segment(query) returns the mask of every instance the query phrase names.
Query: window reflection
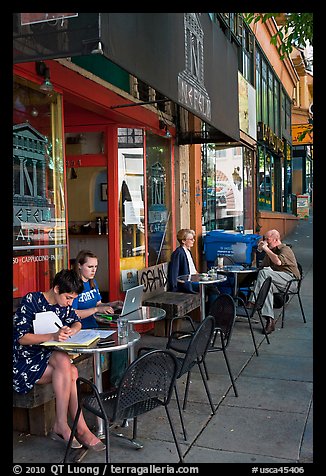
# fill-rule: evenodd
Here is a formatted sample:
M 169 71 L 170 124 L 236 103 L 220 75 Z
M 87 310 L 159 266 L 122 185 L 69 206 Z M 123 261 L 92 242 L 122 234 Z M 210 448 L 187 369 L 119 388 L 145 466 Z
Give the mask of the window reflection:
M 118 128 L 118 150 L 119 186 L 120 192 L 119 199 L 120 233 L 120 266 L 121 272 L 122 290 L 125 290 L 136 285 L 136 270 L 141 269 L 145 266 L 145 247 L 144 224 L 144 198 L 143 193 L 144 189 L 143 144 L 143 131 L 140 129 Z
M 265 148 L 259 146 L 258 150 L 259 158 L 258 186 L 258 202 L 260 210 L 272 210 L 272 197 L 273 175 L 273 156 L 267 152 Z
M 164 262 L 169 260 L 171 251 L 171 178 L 170 146 L 170 142 L 165 138 L 147 133 L 146 149 L 147 155 L 146 165 L 147 187 L 148 232 L 148 262 L 149 266 Z
M 242 148 L 240 147 L 225 149 L 218 149 L 215 144 L 207 144 L 207 146 L 203 146 L 203 225 L 207 231 L 217 229 L 236 230 L 243 226 L 243 196 L 244 190 L 243 183 L 243 163 Z
M 122 237 L 121 244 L 121 257 L 128 257 L 144 255 L 144 212 L 143 191 L 144 183 L 143 160 L 143 143 L 139 141 L 142 136 L 142 131 L 131 129 L 119 129 L 119 176 L 120 198 L 120 211 L 121 233 Z
M 55 93 L 50 96 L 39 91 L 36 86 L 21 78 L 15 78 L 13 89 L 13 231 L 13 264 L 14 298 L 20 298 L 30 291 L 43 290 L 47 289 L 56 272 L 67 265 L 67 249 L 65 225 L 65 204 L 63 192 L 63 164 L 61 110 L 61 97 Z

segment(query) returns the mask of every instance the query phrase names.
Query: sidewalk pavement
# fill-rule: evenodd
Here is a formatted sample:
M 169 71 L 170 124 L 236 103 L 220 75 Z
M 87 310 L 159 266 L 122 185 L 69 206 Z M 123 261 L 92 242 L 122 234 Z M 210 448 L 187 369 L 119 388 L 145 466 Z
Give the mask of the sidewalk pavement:
M 270 345 L 264 339 L 260 324 L 253 324 L 260 356 L 255 355 L 248 324 L 240 320 L 236 322 L 228 352 L 231 367 L 235 378 L 239 396 L 235 397 L 222 353 L 208 353 L 207 365 L 210 378 L 208 382 L 217 414 L 212 415 L 205 391 L 197 368 L 192 375 L 187 409 L 184 413 L 188 439 L 185 443 L 182 434 L 175 399 L 170 404 L 172 416 L 184 457 L 184 462 L 194 467 L 198 463 L 236 463 L 293 465 L 313 462 L 313 264 L 313 219 L 311 214 L 308 220 L 300 220 L 294 232 L 286 237 L 285 242 L 291 243 L 298 260 L 302 264 L 304 272 L 301 294 L 307 323 L 303 321 L 297 296 L 287 304 L 284 328 L 281 330 L 281 319 L 277 320 L 276 329 L 270 336 Z M 125 440 L 111 436 L 111 455 L 112 463 L 124 464 L 161 463 L 171 464 L 179 461 L 164 409 L 157 409 L 138 418 L 138 437 L 144 444 L 144 449 L 136 450 Z M 13 463 L 60 463 L 64 455 L 64 446 L 48 438 L 13 432 Z M 141 337 L 140 345 L 165 348 L 166 339 L 145 334 Z M 105 454 L 88 451 L 82 460 L 83 464 L 105 462 Z M 118 430 L 130 436 L 131 426 Z M 177 386 L 181 391 L 186 379 L 180 379 Z M 94 422 L 86 412 L 85 416 L 90 425 Z

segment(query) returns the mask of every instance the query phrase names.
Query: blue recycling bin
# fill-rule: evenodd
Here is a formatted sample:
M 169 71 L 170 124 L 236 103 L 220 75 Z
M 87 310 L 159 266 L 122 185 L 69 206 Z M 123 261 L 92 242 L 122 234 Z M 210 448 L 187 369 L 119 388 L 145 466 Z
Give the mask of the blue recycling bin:
M 215 265 L 215 262 L 218 256 L 230 256 L 236 264 L 246 265 L 250 266 L 251 265 L 256 252 L 258 243 L 261 239 L 261 235 L 255 234 L 228 233 L 223 230 L 212 230 L 203 237 L 203 249 L 208 269 Z M 232 294 L 232 290 L 234 285 L 234 277 L 229 275 L 227 281 L 219 284 L 217 286 L 222 293 Z
M 262 238 L 261 235 L 255 234 L 228 233 L 223 230 L 212 230 L 205 235 L 203 239 L 203 249 L 208 269 L 214 266 L 216 258 L 219 256 L 230 256 L 236 264 L 251 265 L 259 240 Z

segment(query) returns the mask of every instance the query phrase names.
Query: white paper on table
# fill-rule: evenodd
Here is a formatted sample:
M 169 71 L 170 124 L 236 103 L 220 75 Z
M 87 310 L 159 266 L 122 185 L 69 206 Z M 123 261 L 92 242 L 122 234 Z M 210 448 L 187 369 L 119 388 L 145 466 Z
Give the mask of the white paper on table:
M 34 334 L 41 334 L 54 333 L 58 331 L 58 327 L 54 324 L 57 323 L 62 328 L 62 322 L 58 316 L 52 311 L 46 311 L 44 312 L 36 313 L 34 322 L 33 320 Z
M 102 339 L 104 339 L 108 337 L 116 332 L 116 330 L 106 330 L 96 329 L 96 331 L 95 331 L 99 336 Z
M 72 347 L 77 346 L 86 347 L 99 338 L 105 338 L 117 331 L 110 331 L 94 329 L 81 329 L 79 332 L 64 341 L 46 341 L 40 345 L 49 346 Z

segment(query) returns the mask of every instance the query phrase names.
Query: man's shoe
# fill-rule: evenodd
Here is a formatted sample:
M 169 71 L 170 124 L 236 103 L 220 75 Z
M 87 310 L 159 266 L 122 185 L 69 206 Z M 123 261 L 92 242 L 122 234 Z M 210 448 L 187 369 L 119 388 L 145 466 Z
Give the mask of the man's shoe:
M 275 329 L 275 323 L 273 318 L 267 317 L 267 322 L 265 328 L 266 335 L 267 334 L 271 334 Z

